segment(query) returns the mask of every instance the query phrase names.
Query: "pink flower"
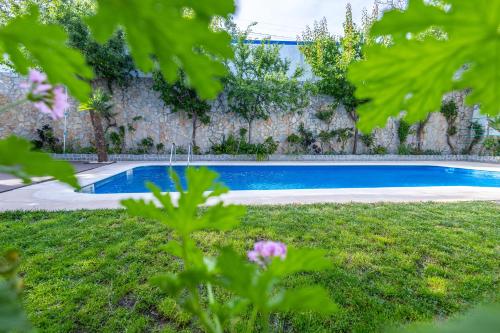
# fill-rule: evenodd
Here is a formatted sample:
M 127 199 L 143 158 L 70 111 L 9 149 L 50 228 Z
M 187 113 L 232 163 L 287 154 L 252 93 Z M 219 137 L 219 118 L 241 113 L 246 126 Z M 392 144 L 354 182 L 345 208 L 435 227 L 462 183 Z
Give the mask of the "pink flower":
M 68 97 L 64 90 L 61 86 L 54 86 L 49 83 L 45 74 L 33 69 L 31 69 L 28 78 L 28 82 L 24 82 L 20 84 L 20 87 L 24 89 L 29 89 L 27 96 L 27 100 L 34 102 L 34 107 L 43 113 L 48 114 L 54 119 L 59 119 L 63 117 L 65 111 L 69 106 Z
M 62 118 L 64 115 L 65 110 L 69 107 L 68 98 L 68 97 L 64 90 L 61 86 L 58 86 L 53 89 L 54 99 L 52 111 L 52 116 L 55 118 L 53 119 Z
M 47 77 L 45 73 L 40 72 L 37 70 L 31 69 L 28 78 L 30 83 L 35 84 L 41 84 L 46 81 L 47 81 Z
M 247 256 L 250 261 L 257 263 L 262 266 L 264 266 L 272 260 L 273 258 L 278 257 L 284 260 L 286 257 L 287 252 L 287 248 L 285 244 L 279 242 L 269 241 L 259 241 L 254 244 L 254 249 L 248 252 Z
M 33 94 L 39 95 L 48 92 L 51 88 L 52 90 L 52 86 L 49 84 L 39 84 L 35 86 L 33 90 Z

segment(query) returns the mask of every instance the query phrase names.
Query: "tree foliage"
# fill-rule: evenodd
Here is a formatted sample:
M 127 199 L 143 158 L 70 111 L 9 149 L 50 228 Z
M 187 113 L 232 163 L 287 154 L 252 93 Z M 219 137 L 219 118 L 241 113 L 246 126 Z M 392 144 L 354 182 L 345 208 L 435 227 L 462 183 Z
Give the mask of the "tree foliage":
M 303 69 L 299 66 L 290 74 L 290 60 L 280 57 L 280 46 L 271 44 L 265 41 L 258 45 L 253 45 L 246 42 L 250 29 L 245 30 L 247 31 L 235 33 L 234 37 L 236 41 L 234 45 L 235 59 L 227 64 L 229 74 L 225 80 L 225 86 L 230 110 L 242 117 L 248 124 L 248 140 L 251 144 L 252 126 L 253 121 L 259 119 L 267 119 L 272 111 L 285 111 L 292 112 L 306 106 L 309 102 L 307 84 L 303 84 L 299 80 L 303 73 Z
M 307 26 L 301 37 L 304 42 L 300 47 L 300 50 L 304 55 L 307 62 L 311 67 L 313 74 L 319 78 L 316 84 L 320 93 L 334 97 L 340 103 L 345 106 L 348 111 L 354 111 L 360 102 L 354 96 L 355 87 L 346 79 L 346 71 L 349 64 L 353 61 L 361 58 L 361 34 L 352 22 L 352 17 L 348 12 L 344 26 L 344 36 L 339 38 L 332 35 L 328 30 L 326 18 L 314 23 L 312 28 Z
M 334 37 L 328 30 L 326 18 L 314 23 L 313 28 L 307 26 L 301 37 L 304 42 L 299 48 L 304 55 L 306 60 L 311 67 L 313 74 L 319 78 L 316 84 L 320 93 L 331 96 L 339 103 L 343 105 L 354 123 L 358 122 L 357 108 L 363 101 L 356 98 L 354 94 L 356 88 L 346 79 L 347 69 L 350 64 L 362 58 L 361 48 L 363 40 L 361 31 L 356 26 L 353 22 L 351 8 L 349 4 L 346 9 L 346 14 L 345 21 L 343 25 L 344 31 L 342 37 Z M 354 139 L 353 153 L 356 152 L 357 133 L 355 130 Z
M 93 14 L 90 8 L 77 8 L 65 6 L 61 6 L 55 20 L 64 27 L 68 34 L 68 44 L 72 47 L 80 51 L 85 58 L 86 62 L 92 69 L 94 73 L 95 80 L 103 81 L 111 92 L 113 83 L 122 86 L 126 85 L 131 77 L 135 68 L 133 60 L 127 48 L 124 31 L 120 29 L 116 30 L 105 43 L 100 44 L 94 39 L 83 17 Z
M 184 111 L 192 121 L 192 132 L 191 139 L 194 149 L 196 148 L 196 130 L 199 126 L 199 123 L 206 124 L 210 122 L 209 112 L 211 107 L 208 101 L 201 99 L 198 94 L 193 88 L 189 87 L 186 81 L 186 77 L 184 73 L 179 73 L 179 80 L 172 84 L 165 79 L 160 71 L 155 71 L 153 74 L 153 81 L 154 79 L 153 90 L 160 92 L 160 97 L 166 106 L 172 108 L 170 109 L 174 112 Z
M 175 82 L 180 68 L 185 71 L 190 85 L 194 87 L 202 98 L 212 98 L 216 96 L 221 87 L 219 80 L 227 71 L 217 58 L 227 59 L 233 55 L 230 46 L 230 37 L 225 31 L 217 31 L 211 28 L 212 20 L 217 16 L 225 17 L 234 11 L 234 4 L 232 0 L 182 1 L 168 2 L 157 0 L 129 0 L 126 5 L 118 1 L 97 0 L 97 13 L 86 20 L 98 42 L 105 42 L 115 33 L 118 27 L 123 28 L 128 46 L 135 63 L 142 72 L 152 72 L 157 63 L 165 79 L 170 82 Z
M 64 84 L 72 94 L 80 100 L 84 100 L 90 92 L 90 86 L 78 78 L 92 78 L 92 73 L 81 54 L 67 45 L 67 34 L 60 25 L 39 23 L 39 8 L 32 6 L 27 14 L 15 17 L 0 28 L 0 53 L 8 55 L 8 63 L 12 65 L 16 71 L 22 74 L 27 74 L 30 67 L 41 66 L 51 82 Z
M 387 11 L 380 21 L 374 23 L 370 32 L 374 38 L 385 36 L 390 38 L 391 42 L 389 46 L 373 43 L 364 48 L 365 60 L 350 65 L 349 78 L 357 87 L 356 96 L 370 101 L 358 108 L 361 116 L 360 125 L 363 130 L 368 130 L 376 126 L 383 126 L 389 116 L 397 116 L 402 111 L 406 111 L 406 119 L 411 123 L 424 119 L 428 113 L 439 110 L 443 94 L 458 89 L 471 89 L 466 101 L 469 105 L 479 104 L 483 114 L 494 116 L 500 113 L 500 94 L 498 90 L 500 79 L 498 56 L 499 43 L 498 30 L 500 19 L 500 2 L 485 0 L 472 1 L 448 0 L 445 7 L 439 1 L 437 5 L 419 0 L 410 0 L 407 9 L 403 11 L 396 9 Z

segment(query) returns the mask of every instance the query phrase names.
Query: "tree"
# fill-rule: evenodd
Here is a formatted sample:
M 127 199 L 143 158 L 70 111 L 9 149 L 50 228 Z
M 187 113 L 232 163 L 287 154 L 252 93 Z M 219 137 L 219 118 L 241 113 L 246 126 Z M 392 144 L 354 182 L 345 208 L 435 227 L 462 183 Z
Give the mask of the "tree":
M 209 112 L 211 107 L 209 103 L 205 100 L 201 99 L 197 93 L 193 88 L 189 87 L 184 73 L 179 73 L 179 80 L 172 84 L 166 81 L 161 72 L 157 71 L 153 72 L 154 83 L 153 89 L 160 92 L 160 97 L 166 106 L 172 107 L 172 112 L 184 111 L 192 121 L 192 131 L 191 140 L 194 150 L 198 149 L 196 142 L 196 131 L 200 124 L 198 123 L 207 124 L 210 122 Z
M 96 148 L 99 162 L 106 162 L 108 157 L 107 154 L 107 146 L 105 132 L 103 128 L 102 120 L 108 107 L 113 89 L 113 84 L 123 87 L 127 85 L 135 69 L 133 61 L 128 51 L 123 30 L 118 29 L 107 42 L 103 44 L 97 43 L 92 36 L 90 30 L 82 18 L 85 13 L 88 15 L 92 12 L 88 6 L 62 6 L 60 11 L 54 19 L 65 28 L 68 33 L 69 38 L 68 42 L 70 46 L 79 50 L 85 58 L 86 62 L 92 69 L 94 73 L 94 78 L 90 84 L 95 87 L 103 84 L 108 89 L 109 94 L 103 92 L 98 88 L 90 99 L 81 109 L 83 110 L 87 106 L 94 104 L 95 107 L 89 107 L 91 121 L 94 132 Z
M 318 88 L 318 92 L 327 95 L 331 96 L 345 107 L 348 115 L 354 124 L 353 144 L 352 153 L 357 153 L 358 131 L 356 124 L 359 118 L 357 111 L 357 107 L 365 101 L 357 99 L 354 95 L 355 87 L 346 78 L 347 70 L 348 66 L 353 62 L 362 58 L 361 50 L 362 42 L 362 34 L 354 24 L 352 18 L 351 6 L 348 4 L 346 8 L 346 17 L 343 26 L 344 32 L 342 37 L 336 38 L 328 32 L 326 17 L 319 22 L 315 22 L 312 28 L 308 27 L 302 34 L 302 39 L 305 43 L 301 45 L 300 49 L 313 72 L 320 80 L 316 83 Z
M 419 152 L 423 151 L 422 150 L 424 135 L 425 126 L 426 126 L 430 119 L 432 114 L 430 113 L 429 113 L 424 120 L 417 122 L 416 134 L 417 144 L 417 151 Z
M 103 82 L 111 94 L 113 83 L 121 86 L 125 86 L 131 78 L 135 70 L 134 63 L 126 44 L 124 31 L 119 29 L 103 44 L 98 43 L 93 37 L 88 27 L 83 18 L 83 14 L 91 14 L 91 9 L 78 7 L 71 7 L 63 6 L 60 13 L 56 18 L 57 22 L 65 28 L 69 37 L 68 44 L 82 53 L 87 63 L 93 70 L 95 76 L 91 84 L 94 85 L 99 82 Z
M 253 122 L 258 119 L 267 119 L 272 111 L 286 111 L 291 112 L 304 107 L 309 103 L 309 94 L 307 86 L 298 80 L 302 75 L 303 69 L 299 67 L 290 75 L 290 60 L 281 58 L 279 45 L 272 45 L 265 41 L 258 45 L 251 45 L 245 42 L 250 32 L 250 28 L 243 32 L 234 33 L 235 40 L 234 49 L 235 56 L 233 61 L 226 63 L 229 75 L 224 79 L 229 109 L 244 119 L 248 124 L 248 142 L 251 143 Z
M 443 116 L 445 117 L 447 124 L 446 136 L 447 144 L 449 147 L 452 154 L 456 154 L 456 150 L 451 141 L 451 137 L 457 134 L 457 128 L 455 124 L 456 120 L 458 116 L 458 107 L 454 100 L 449 100 L 442 103 L 440 111 Z
M 86 103 L 82 103 L 79 109 L 82 111 L 89 111 L 91 121 L 94 132 L 96 149 L 97 150 L 98 162 L 104 162 L 108 161 L 107 147 L 104 129 L 102 123 L 102 117 L 103 117 L 110 112 L 113 105 L 111 102 L 111 96 L 100 89 L 97 89 Z

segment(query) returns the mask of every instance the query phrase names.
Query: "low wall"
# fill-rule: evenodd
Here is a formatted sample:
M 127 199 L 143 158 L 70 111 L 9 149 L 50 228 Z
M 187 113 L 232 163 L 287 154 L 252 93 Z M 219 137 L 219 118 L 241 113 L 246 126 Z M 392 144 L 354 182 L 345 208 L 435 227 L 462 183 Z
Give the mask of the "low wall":
M 474 162 L 493 163 L 500 164 L 500 156 L 459 155 L 301 155 L 275 154 L 269 156 L 266 161 L 349 161 L 355 162 L 370 161 L 465 161 Z M 161 161 L 165 162 L 170 160 L 170 155 L 166 154 L 149 154 L 141 155 L 119 154 L 109 155 L 109 161 Z M 208 154 L 206 155 L 193 155 L 191 161 L 256 161 L 256 155 L 214 155 Z M 75 161 L 96 161 L 98 157 L 94 154 L 53 154 L 53 157 L 57 159 Z M 187 155 L 184 154 L 176 156 L 176 161 L 187 161 Z

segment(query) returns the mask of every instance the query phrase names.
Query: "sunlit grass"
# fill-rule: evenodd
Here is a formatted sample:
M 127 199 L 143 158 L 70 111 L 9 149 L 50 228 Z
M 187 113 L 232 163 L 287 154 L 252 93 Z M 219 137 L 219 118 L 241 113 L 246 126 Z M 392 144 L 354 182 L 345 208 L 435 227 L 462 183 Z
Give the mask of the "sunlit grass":
M 296 275 L 284 282 L 288 285 L 295 286 L 319 283 L 328 289 L 332 298 L 341 305 L 341 310 L 333 316 L 323 317 L 308 313 L 282 316 L 273 319 L 275 328 L 292 332 L 379 331 L 388 325 L 446 317 L 484 301 L 499 300 L 499 264 L 498 245 L 500 240 L 499 207 L 496 203 L 476 203 L 440 204 L 365 204 L 264 207 L 250 207 L 241 227 L 231 232 L 201 232 L 195 237 L 207 251 L 215 251 L 219 246 L 232 245 L 243 253 L 258 239 L 279 240 L 298 247 L 315 247 L 327 249 L 331 260 L 331 269 L 320 273 Z M 24 260 L 20 270 L 25 280 L 24 303 L 32 321 L 41 331 L 63 332 L 72 331 L 190 331 L 194 328 L 187 315 L 179 311 L 171 300 L 165 298 L 147 282 L 155 273 L 178 269 L 179 263 L 160 249 L 170 235 L 161 224 L 128 216 L 125 211 L 101 211 L 10 213 L 0 214 L 0 248 L 15 247 L 22 250 Z

